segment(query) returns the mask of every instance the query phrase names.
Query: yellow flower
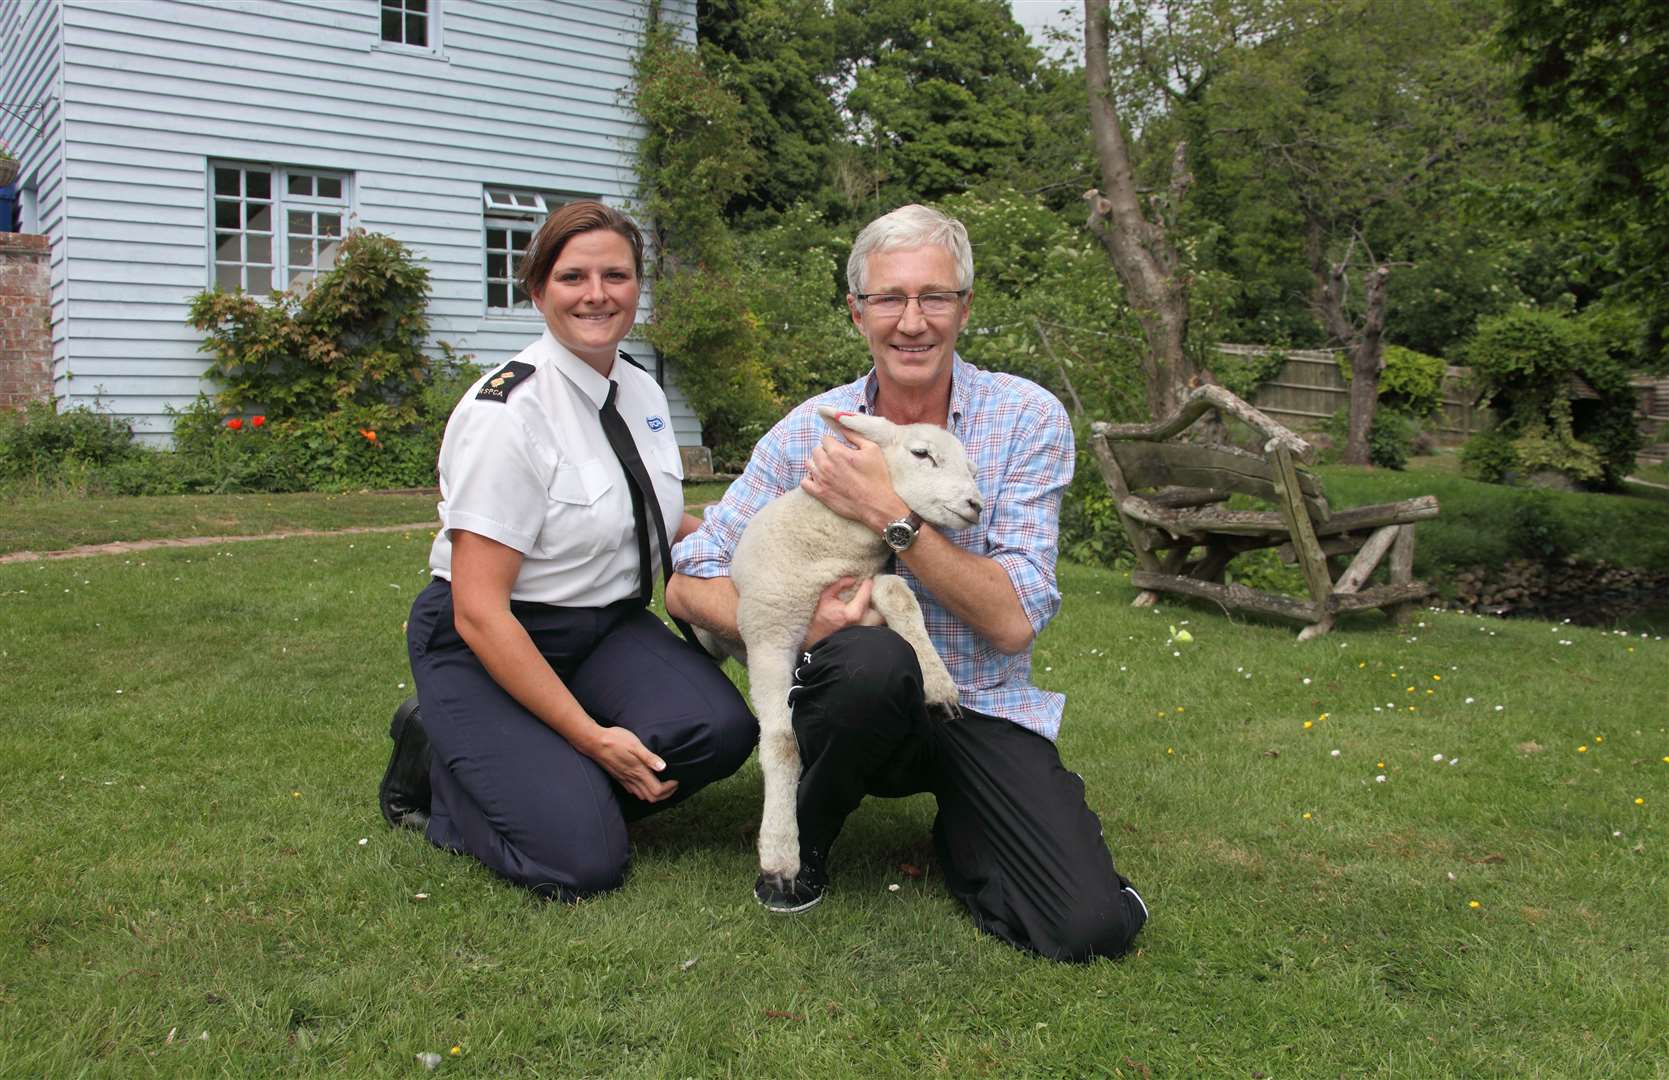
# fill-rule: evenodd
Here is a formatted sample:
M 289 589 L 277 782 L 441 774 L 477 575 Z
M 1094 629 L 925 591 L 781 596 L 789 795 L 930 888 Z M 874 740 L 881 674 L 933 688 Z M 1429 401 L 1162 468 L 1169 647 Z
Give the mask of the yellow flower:
M 1431 677 L 1433 681 L 1441 681 L 1442 678 L 1440 674 L 1433 674 Z
M 1408 686 L 1405 692 L 1409 693 L 1413 693 L 1416 688 L 1412 686 Z
M 1643 797 L 1638 797 L 1634 799 L 1634 804 L 1638 806 L 1642 806 L 1646 803 Z
M 1318 720 L 1324 721 L 1329 718 L 1329 714 L 1323 711 L 1319 716 Z
M 1358 663 L 1359 669 L 1365 668 L 1366 666 L 1365 661 Z
M 291 793 L 291 797 L 295 799 L 299 799 L 302 793 L 298 790 L 293 790 Z
M 1305 720 L 1302 725 L 1304 729 L 1311 729 L 1313 726 L 1313 721 Z
M 1311 820 L 1313 815 L 1309 812 L 1305 812 L 1301 815 L 1303 820 Z
M 1174 748 L 1168 747 L 1166 751 L 1167 755 L 1174 755 Z
M 1177 707 L 1175 710 L 1176 713 L 1179 714 L 1183 713 L 1185 711 L 1184 707 Z
M 1586 753 L 1589 749 L 1587 745 L 1580 745 L 1577 749 L 1577 753 Z
M 1376 763 L 1376 767 L 1382 769 L 1386 767 L 1384 761 L 1380 761 Z
M 456 1044 L 451 1047 L 449 1053 L 453 1056 L 457 1056 L 461 1055 L 461 1046 Z
M 1595 736 L 1593 741 L 1597 744 L 1602 743 L 1604 740 L 1603 736 Z
M 1477 909 L 1481 907 L 1480 901 L 1473 899 L 1475 900 L 1470 900 L 1468 906 L 1472 909 Z

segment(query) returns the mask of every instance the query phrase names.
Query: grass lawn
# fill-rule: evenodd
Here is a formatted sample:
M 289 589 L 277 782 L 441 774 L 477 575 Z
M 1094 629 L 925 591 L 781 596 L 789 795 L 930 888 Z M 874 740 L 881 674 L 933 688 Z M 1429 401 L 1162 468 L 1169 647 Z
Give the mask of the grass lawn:
M 386 719 L 409 688 L 400 624 L 425 576 L 426 530 L 0 566 L 0 752 L 9 782 L 0 791 L 0 1070 L 5 1075 L 423 1075 L 414 1054 L 442 1053 L 438 1076 L 744 1076 L 1661 1076 L 1669 1053 L 1664 849 L 1669 840 L 1669 655 L 1664 642 L 1560 626 L 1427 613 L 1403 634 L 1367 615 L 1320 641 L 1297 645 L 1293 627 L 1232 621 L 1204 608 L 1133 609 L 1121 574 L 1064 566 L 1065 610 L 1037 647 L 1038 681 L 1070 695 L 1062 754 L 1083 777 L 1120 867 L 1141 887 L 1155 914 L 1132 957 L 1080 967 L 1043 963 L 978 934 L 944 892 L 928 839 L 931 799 L 866 803 L 834 851 L 835 890 L 804 918 L 772 919 L 752 903 L 757 766 L 634 830 L 634 872 L 621 892 L 570 907 L 545 904 L 379 820 L 373 792 L 387 755 Z

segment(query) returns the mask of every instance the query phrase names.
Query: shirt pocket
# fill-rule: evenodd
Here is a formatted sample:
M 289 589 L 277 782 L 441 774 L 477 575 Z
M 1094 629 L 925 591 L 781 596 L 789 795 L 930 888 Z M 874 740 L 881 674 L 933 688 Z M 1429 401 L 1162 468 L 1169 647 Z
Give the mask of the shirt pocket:
M 605 463 L 598 458 L 578 464 L 563 463 L 559 464 L 548 493 L 555 502 L 569 505 L 589 507 L 597 503 L 613 484 L 613 479 Z
M 662 471 L 669 474 L 681 482 L 685 476 L 681 453 L 676 443 L 664 443 L 656 446 L 654 454 Z
M 615 491 L 617 477 L 616 462 L 595 459 L 585 462 L 560 464 L 551 481 L 545 521 L 535 553 L 538 557 L 571 567 L 618 550 L 627 540 L 633 525 L 631 509 L 622 507 L 623 496 Z

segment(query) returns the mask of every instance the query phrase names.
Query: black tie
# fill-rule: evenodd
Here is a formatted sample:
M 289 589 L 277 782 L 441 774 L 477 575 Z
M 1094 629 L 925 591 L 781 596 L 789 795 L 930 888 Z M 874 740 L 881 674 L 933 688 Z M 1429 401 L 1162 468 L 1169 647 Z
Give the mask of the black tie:
M 664 575 L 669 579 L 671 574 L 670 542 L 659 502 L 629 429 L 616 408 L 618 384 L 610 380 L 608 394 L 599 414 L 601 425 L 612 449 L 623 467 L 631 498 L 638 543 L 641 587 L 639 601 L 647 607 L 653 593 L 654 583 L 646 517 L 652 513 Z M 690 644 L 696 644 L 693 633 L 686 623 L 674 616 L 673 621 Z

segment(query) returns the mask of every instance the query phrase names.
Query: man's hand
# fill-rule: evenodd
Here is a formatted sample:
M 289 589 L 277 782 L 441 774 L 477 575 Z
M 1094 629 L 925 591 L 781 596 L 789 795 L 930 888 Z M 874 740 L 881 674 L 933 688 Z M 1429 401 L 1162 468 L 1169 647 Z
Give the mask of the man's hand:
M 826 435 L 812 454 L 800 488 L 840 516 L 864 524 L 878 533 L 890 522 L 906 515 L 910 509 L 895 493 L 882 452 L 877 445 L 848 431 L 842 431 L 849 444 L 832 435 Z
M 848 626 L 863 623 L 869 608 L 874 580 L 866 579 L 859 585 L 852 577 L 842 577 L 824 589 L 821 594 L 802 648 L 808 649 L 829 635 Z M 842 600 L 840 594 L 854 586 L 858 584 L 850 600 Z
M 631 795 L 643 801 L 653 803 L 665 799 L 677 790 L 677 780 L 663 780 L 655 775 L 665 769 L 665 762 L 646 748 L 631 730 L 619 727 L 604 727 L 581 749 L 598 764 Z

